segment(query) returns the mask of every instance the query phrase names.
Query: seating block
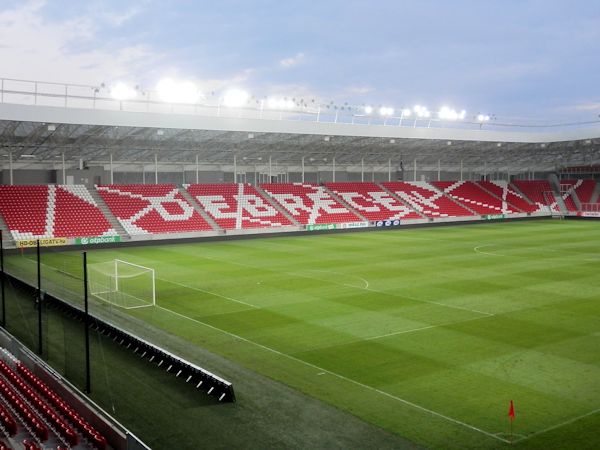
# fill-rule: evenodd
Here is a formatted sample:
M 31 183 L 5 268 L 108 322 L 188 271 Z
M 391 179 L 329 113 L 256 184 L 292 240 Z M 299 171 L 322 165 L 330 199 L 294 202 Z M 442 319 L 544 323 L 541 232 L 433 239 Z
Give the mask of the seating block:
M 307 183 L 273 183 L 271 184 L 262 184 L 261 187 L 265 191 L 293 216 L 296 221 L 304 225 L 338 223 L 345 223 L 361 221 L 362 220 L 338 201 L 332 197 L 323 186 Z
M 130 235 L 195 232 L 212 230 L 211 226 L 189 203 L 181 194 L 174 184 L 156 184 L 152 185 L 110 185 L 96 186 L 97 190 L 111 211 Z
M 355 183 L 327 183 L 326 187 L 332 191 L 340 197 L 360 214 L 370 221 L 389 220 L 401 220 L 418 219 L 423 218 L 418 213 L 395 198 L 383 189 L 373 183 L 365 182 Z

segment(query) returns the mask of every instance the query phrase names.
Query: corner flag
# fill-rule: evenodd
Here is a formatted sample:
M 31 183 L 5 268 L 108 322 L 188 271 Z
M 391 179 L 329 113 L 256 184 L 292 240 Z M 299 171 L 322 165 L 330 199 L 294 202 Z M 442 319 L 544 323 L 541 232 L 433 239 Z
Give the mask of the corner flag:
M 510 403 L 508 414 L 509 417 L 512 422 L 515 418 L 515 412 L 514 407 L 513 400 L 511 400 Z

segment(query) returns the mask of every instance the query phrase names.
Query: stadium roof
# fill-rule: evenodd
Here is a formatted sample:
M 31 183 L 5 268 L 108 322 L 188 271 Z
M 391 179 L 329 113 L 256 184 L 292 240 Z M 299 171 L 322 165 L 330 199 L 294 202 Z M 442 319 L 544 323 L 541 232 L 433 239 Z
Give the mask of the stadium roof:
M 152 163 L 155 157 L 163 164 L 195 164 L 196 158 L 203 164 L 231 164 L 235 155 L 239 164 L 264 164 L 270 157 L 280 165 L 298 165 L 304 156 L 306 165 L 330 165 L 334 160 L 337 166 L 368 164 L 412 164 L 414 159 L 421 170 L 436 170 L 439 164 L 443 167 L 455 167 L 462 162 L 467 166 L 503 170 L 550 170 L 564 166 L 600 163 L 600 126 L 552 131 L 528 131 L 419 127 L 341 123 L 238 117 L 234 114 L 224 117 L 185 114 L 103 110 L 96 109 L 12 104 L 0 104 L 0 152 L 5 158 L 10 152 L 13 161 L 22 167 L 32 167 L 58 163 L 64 152 L 66 161 L 74 163 L 82 159 L 92 164 L 107 164 L 111 155 L 114 162 Z

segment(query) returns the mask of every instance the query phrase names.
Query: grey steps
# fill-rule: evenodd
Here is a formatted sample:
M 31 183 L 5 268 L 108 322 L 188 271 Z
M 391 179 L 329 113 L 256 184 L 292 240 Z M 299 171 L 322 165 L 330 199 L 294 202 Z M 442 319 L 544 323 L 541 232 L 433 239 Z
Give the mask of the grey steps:
M 389 194 L 389 195 L 400 203 L 419 215 L 420 216 L 424 219 L 430 220 L 428 219 L 430 218 L 423 214 L 418 210 L 414 208 L 414 207 L 392 191 L 386 188 L 383 184 L 377 182 L 377 186 L 384 191 Z
M 123 240 L 130 240 L 131 237 L 126 231 L 118 219 L 115 217 L 98 192 L 95 188 L 87 188 L 100 210 L 104 215 L 107 219 L 113 228 L 121 238 Z
M 590 203 L 596 203 L 600 195 L 600 182 L 597 181 L 596 184 L 595 189 L 590 198 Z
M 256 185 L 254 187 L 270 205 L 274 207 L 278 211 L 282 214 L 293 224 L 297 226 L 302 226 L 292 215 L 263 189 L 260 186 Z
M 223 231 L 222 229 L 216 222 L 201 206 L 196 200 L 187 190 L 185 187 L 187 185 L 180 186 L 178 189 L 181 194 L 194 209 L 206 222 L 210 224 L 214 231 Z
M 531 205 L 535 205 L 536 203 L 534 202 L 526 195 L 515 185 L 511 182 L 508 182 L 508 188 L 517 193 L 528 203 Z
M 350 205 L 340 196 L 325 186 L 323 185 L 324 190 L 335 200 L 341 204 L 345 207 L 351 212 L 357 216 L 360 220 L 365 222 L 369 222 L 370 221 L 366 218 Z
M 16 244 L 8 227 L 2 215 L 0 213 L 0 229 L 2 232 L 2 238 L 4 242 L 5 243 L 9 245 L 7 246 L 12 246 Z

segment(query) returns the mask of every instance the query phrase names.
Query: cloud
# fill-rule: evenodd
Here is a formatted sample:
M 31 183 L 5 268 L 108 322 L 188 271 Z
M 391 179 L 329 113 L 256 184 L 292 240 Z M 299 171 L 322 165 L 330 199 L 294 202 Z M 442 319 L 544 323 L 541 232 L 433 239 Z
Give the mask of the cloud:
M 580 111 L 589 111 L 600 110 L 600 102 L 588 102 L 590 103 L 586 103 L 574 105 L 573 109 Z
M 304 53 L 300 52 L 295 55 L 295 56 L 282 59 L 279 63 L 281 67 L 285 68 L 286 69 L 293 67 L 299 64 L 303 61 L 305 56 Z
M 135 78 L 140 73 L 145 73 L 163 56 L 143 43 L 121 46 L 107 38 L 94 14 L 90 13 L 63 20 L 50 21 L 44 18 L 42 10 L 47 2 L 40 0 L 29 0 L 11 9 L 0 10 L 0 41 L 3 45 L 0 49 L 0 59 L 3 63 L 3 77 L 12 78 L 70 83 L 93 84 L 123 78 Z M 134 16 L 134 12 L 130 11 L 122 16 L 104 20 L 116 25 Z
M 141 10 L 135 7 L 121 13 L 111 11 L 102 13 L 101 16 L 107 23 L 115 27 L 119 27 L 123 25 L 135 17 L 140 14 Z
M 376 90 L 371 86 L 365 85 L 363 86 L 351 86 L 347 88 L 347 92 L 351 93 L 352 94 L 357 94 L 362 95 L 370 93 Z

